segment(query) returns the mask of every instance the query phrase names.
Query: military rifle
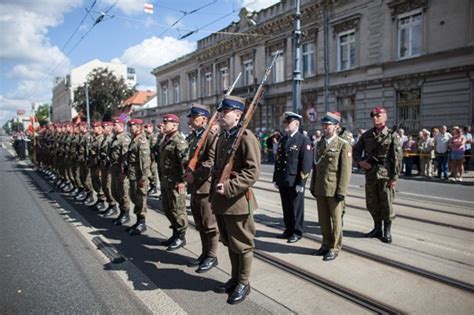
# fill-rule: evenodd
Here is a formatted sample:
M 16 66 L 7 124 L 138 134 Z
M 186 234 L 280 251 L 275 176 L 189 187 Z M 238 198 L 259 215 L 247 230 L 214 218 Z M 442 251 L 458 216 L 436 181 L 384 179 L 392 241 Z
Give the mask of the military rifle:
M 375 156 L 379 153 L 378 152 L 382 145 L 388 137 L 394 134 L 399 129 L 400 129 L 404 120 L 402 119 L 398 124 L 393 126 L 390 130 L 388 134 L 380 141 L 379 141 L 374 149 L 366 156 L 364 160 L 370 164 L 373 168 L 376 165 L 384 163 L 381 161 Z
M 205 130 L 202 134 L 197 144 L 197 146 L 192 157 L 189 161 L 187 167 L 188 170 L 192 172 L 196 169 L 197 163 L 199 158 L 199 154 L 207 140 L 207 139 L 212 128 L 217 119 L 217 112 L 216 110 L 208 122 L 207 126 Z M 229 88 L 226 93 L 225 96 L 229 96 L 232 92 L 240 78 L 242 73 L 240 72 L 237 76 L 233 83 Z M 222 103 L 224 99 L 225 98 L 223 98 L 220 103 Z
M 237 151 L 239 147 L 242 140 L 243 135 L 252 118 L 256 108 L 258 105 L 263 95 L 264 91 L 264 85 L 276 61 L 280 54 L 280 52 L 276 52 L 270 64 L 266 69 L 264 75 L 252 100 L 245 114 L 239 123 L 239 129 L 237 134 L 235 138 L 229 151 L 230 154 L 227 162 L 220 176 L 218 183 L 222 183 L 230 178 L 232 171 Z

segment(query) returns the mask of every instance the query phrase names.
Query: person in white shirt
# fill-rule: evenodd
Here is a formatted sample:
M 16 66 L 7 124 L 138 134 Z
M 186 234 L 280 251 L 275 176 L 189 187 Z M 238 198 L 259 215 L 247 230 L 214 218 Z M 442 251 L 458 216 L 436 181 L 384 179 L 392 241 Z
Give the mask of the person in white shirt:
M 440 129 L 440 133 L 436 135 L 434 139 L 435 143 L 435 152 L 438 170 L 437 174 L 437 178 L 441 178 L 442 175 L 444 179 L 448 179 L 448 143 L 452 136 L 447 130 L 447 126 L 442 126 Z

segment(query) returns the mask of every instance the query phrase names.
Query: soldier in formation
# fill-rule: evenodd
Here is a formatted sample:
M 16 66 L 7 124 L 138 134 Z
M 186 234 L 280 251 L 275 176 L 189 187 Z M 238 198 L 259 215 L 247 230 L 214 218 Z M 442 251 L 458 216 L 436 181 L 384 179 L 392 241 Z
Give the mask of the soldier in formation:
M 150 145 L 143 129 L 143 120 L 139 119 L 131 119 L 128 123 L 132 137 L 127 154 L 127 176 L 129 180 L 130 190 L 130 198 L 134 205 L 134 212 L 137 219 L 136 223 L 129 229 L 129 235 L 137 235 L 146 231 L 146 225 L 145 221 L 147 209 L 147 203 L 146 199 L 148 187 L 148 181 L 150 170 Z
M 250 292 L 250 275 L 253 258 L 255 227 L 253 212 L 257 207 L 256 200 L 251 188 L 260 175 L 260 166 L 261 160 L 259 142 L 251 131 L 245 130 L 233 165 L 231 178 L 220 183 L 220 177 L 228 160 L 230 148 L 234 141 L 239 129 L 238 125 L 245 108 L 245 100 L 237 97 L 226 96 L 218 109 L 219 114 L 218 119 L 222 131 L 217 140 L 214 167 L 211 188 L 211 206 L 216 217 L 222 243 L 228 248 L 228 252 L 231 263 L 231 278 L 225 283 L 216 288 L 217 292 L 229 294 L 227 301 L 230 305 L 242 302 Z
M 279 190 L 282 204 L 285 231 L 277 237 L 287 239 L 287 243 L 294 243 L 301 239 L 303 234 L 304 216 L 304 194 L 306 181 L 310 174 L 313 154 L 311 140 L 300 132 L 300 128 L 302 116 L 292 112 L 285 112 L 282 121 L 283 127 L 286 134 L 279 141 L 273 177 L 274 186 Z
M 320 249 L 316 251 L 315 255 L 324 255 L 323 260 L 328 261 L 334 260 L 337 256 L 342 247 L 342 214 L 345 198 L 350 180 L 352 168 L 352 148 L 348 141 L 338 135 L 337 131 L 341 118 L 339 113 L 333 112 L 329 112 L 321 119 L 323 134 L 323 138 L 319 141 L 315 150 L 315 160 L 311 182 L 310 189 L 311 194 L 316 198 L 319 221 L 323 238 L 322 245 Z
M 191 211 L 198 231 L 200 236 L 202 250 L 200 256 L 196 259 L 189 262 L 187 265 L 197 267 L 196 272 L 201 273 L 206 272 L 218 264 L 217 257 L 218 238 L 219 236 L 216 218 L 212 211 L 209 199 L 211 172 L 214 164 L 216 140 L 217 140 L 217 130 L 211 130 L 208 135 L 204 144 L 199 152 L 194 170 L 187 169 L 184 178 L 187 184 L 188 191 L 191 195 Z M 193 129 L 188 139 L 189 145 L 189 161 L 193 159 L 199 142 L 207 126 L 210 113 L 208 107 L 193 102 L 189 116 L 189 126 Z
M 161 243 L 166 246 L 168 251 L 173 251 L 185 245 L 186 241 L 185 236 L 188 225 L 185 200 L 186 190 L 184 179 L 185 168 L 188 160 L 188 144 L 185 139 L 178 130 L 180 121 L 179 117 L 173 114 L 165 114 L 163 117 L 163 138 L 159 144 L 158 174 L 159 173 L 163 210 L 171 225 L 172 233 L 171 237 Z
M 365 187 L 366 197 L 366 206 L 372 217 L 374 222 L 374 228 L 364 236 L 368 237 L 377 237 L 386 243 L 392 243 L 391 226 L 395 216 L 392 203 L 395 195 L 395 187 L 401 168 L 402 152 L 398 136 L 396 132 L 391 130 L 386 126 L 388 117 L 386 109 L 378 106 L 373 109 L 370 114 L 372 119 L 373 127 L 365 132 L 354 146 L 354 159 L 365 172 L 366 183 Z

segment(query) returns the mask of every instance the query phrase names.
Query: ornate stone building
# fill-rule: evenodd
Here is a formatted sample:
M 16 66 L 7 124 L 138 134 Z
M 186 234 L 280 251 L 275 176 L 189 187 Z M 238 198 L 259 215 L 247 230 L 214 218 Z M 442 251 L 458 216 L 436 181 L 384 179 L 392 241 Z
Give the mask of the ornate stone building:
M 446 125 L 473 124 L 474 72 L 473 24 L 474 5 L 472 0 L 310 0 L 302 0 L 302 67 L 303 73 L 301 113 L 305 116 L 304 128 L 310 131 L 320 128 L 319 117 L 327 110 L 337 110 L 342 113 L 345 125 L 353 131 L 370 126 L 369 110 L 376 105 L 382 105 L 389 109 L 390 124 L 404 119 L 404 124 L 410 132 L 416 132 L 419 128 Z M 262 77 L 265 67 L 277 51 L 282 51 L 266 87 L 265 96 L 252 121 L 254 128 L 279 129 L 279 117 L 284 111 L 292 109 L 293 39 L 295 1 L 283 0 L 268 8 L 255 13 L 241 9 L 239 21 L 198 41 L 196 51 L 153 70 L 156 80 L 158 95 L 158 114 L 178 113 L 183 119 L 193 101 L 214 106 L 238 73 L 242 71 L 242 77 L 233 94 L 245 97 L 252 96 L 257 82 Z M 188 129 L 183 123 L 183 132 Z

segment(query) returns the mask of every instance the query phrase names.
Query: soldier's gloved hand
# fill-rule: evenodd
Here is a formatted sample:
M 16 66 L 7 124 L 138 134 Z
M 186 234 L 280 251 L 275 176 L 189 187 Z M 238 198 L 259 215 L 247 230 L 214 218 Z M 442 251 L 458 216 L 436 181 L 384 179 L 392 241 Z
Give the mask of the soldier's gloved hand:
M 344 195 L 336 194 L 335 197 L 336 202 L 341 202 L 345 200 L 345 196 Z
M 276 182 L 273 182 L 273 185 L 275 189 L 279 189 L 278 184 L 277 186 Z
M 304 188 L 305 188 L 304 186 L 296 185 L 295 189 L 297 193 L 300 193 L 304 192 Z
M 186 172 L 183 177 L 185 182 L 189 183 L 187 184 L 192 184 L 194 181 L 194 177 L 192 173 L 190 172 Z

